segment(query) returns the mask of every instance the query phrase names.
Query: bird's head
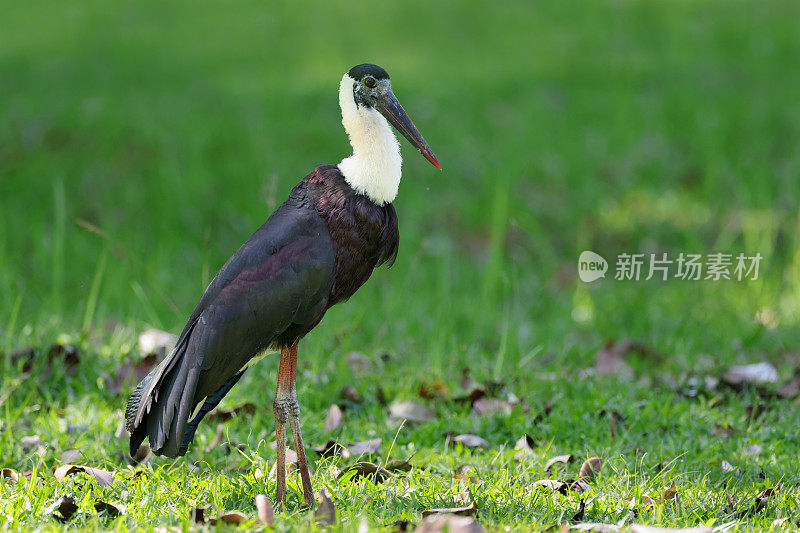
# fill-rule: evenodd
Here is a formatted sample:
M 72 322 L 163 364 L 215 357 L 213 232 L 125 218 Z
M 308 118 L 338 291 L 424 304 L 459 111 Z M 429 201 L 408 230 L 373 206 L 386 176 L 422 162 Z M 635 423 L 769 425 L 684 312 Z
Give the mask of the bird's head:
M 349 69 L 345 79 L 352 82 L 352 98 L 357 108 L 375 109 L 390 123 L 429 161 L 436 167 L 441 170 L 441 166 L 425 140 L 392 91 L 389 75 L 383 68 L 373 64 L 362 64 Z

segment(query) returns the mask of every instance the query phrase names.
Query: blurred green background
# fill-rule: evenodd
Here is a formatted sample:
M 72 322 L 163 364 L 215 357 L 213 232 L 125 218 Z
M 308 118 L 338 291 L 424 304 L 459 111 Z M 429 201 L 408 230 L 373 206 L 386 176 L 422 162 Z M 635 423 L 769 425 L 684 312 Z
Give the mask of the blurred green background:
M 107 335 L 148 326 L 178 331 L 213 274 L 316 164 L 337 162 L 350 153 L 336 101 L 340 76 L 355 63 L 375 62 L 391 72 L 394 90 L 445 167 L 440 174 L 403 141 L 404 177 L 396 204 L 401 226 L 400 256 L 392 271 L 379 270 L 351 302 L 332 311 L 314 334 L 308 357 L 330 358 L 330 349 L 389 350 L 407 355 L 406 364 L 443 368 L 466 361 L 486 361 L 491 372 L 585 358 L 607 338 L 635 337 L 671 354 L 678 364 L 709 367 L 760 354 L 780 365 L 787 350 L 798 345 L 800 278 L 799 214 L 800 132 L 798 2 L 497 2 L 371 2 L 348 6 L 325 2 L 3 2 L 0 31 L 0 342 L 11 348 L 45 341 L 62 332 Z M 762 253 L 761 276 L 757 282 L 604 281 L 588 286 L 577 280 L 576 257 L 588 248 L 613 261 L 618 253 Z

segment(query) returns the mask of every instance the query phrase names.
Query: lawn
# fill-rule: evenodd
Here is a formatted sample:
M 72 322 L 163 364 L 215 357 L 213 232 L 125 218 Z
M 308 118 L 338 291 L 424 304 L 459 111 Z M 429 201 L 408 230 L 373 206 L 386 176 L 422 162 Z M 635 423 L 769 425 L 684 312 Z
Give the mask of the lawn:
M 397 207 L 401 239 L 397 263 L 379 271 L 349 302 L 334 308 L 300 346 L 298 395 L 315 490 L 326 490 L 337 513 L 333 531 L 414 529 L 426 509 L 475 506 L 477 521 L 488 531 L 525 531 L 589 523 L 674 527 L 709 526 L 730 532 L 797 526 L 800 476 L 797 395 L 791 385 L 800 366 L 800 92 L 798 4 L 793 2 L 500 2 L 371 3 L 357 10 L 326 2 L 267 5 L 257 2 L 5 2 L 0 19 L 0 440 L 0 466 L 26 475 L 0 478 L 0 527 L 15 530 L 194 529 L 199 506 L 207 517 L 239 509 L 245 518 L 239 530 L 260 528 L 254 497 L 275 492 L 272 408 L 278 358 L 259 362 L 224 400 L 217 418 L 201 425 L 190 453 L 178 460 L 159 458 L 131 466 L 118 425 L 137 370 L 151 362 L 137 340 L 149 328 L 178 333 L 213 274 L 316 164 L 336 163 L 349 153 L 337 103 L 338 82 L 349 67 L 368 60 L 389 70 L 395 92 L 442 163 L 439 173 L 403 140 L 405 166 Z M 762 255 L 758 280 L 705 280 L 615 280 L 616 258 L 623 254 Z M 303 506 L 298 476 L 291 474 L 286 509 L 275 514 L 274 529 L 305 531 L 320 518 Z M 341 473 L 360 460 L 379 465 L 410 457 L 410 466 L 381 481 Z M 589 249 L 609 260 L 606 278 L 586 284 L 578 279 L 578 256 Z M 312 451 L 331 440 L 347 445 L 371 440 L 371 451 L 343 456 Z M 57 466 L 71 462 L 112 472 L 113 481 L 80 472 L 61 477 Z M 737 378 L 732 366 L 768 363 L 762 382 Z M 426 406 L 417 422 L 390 415 L 405 401 Z M 71 496 L 79 511 L 62 525 L 53 506 Z M 578 480 L 583 461 L 600 457 L 598 472 Z M 478 435 L 477 448 L 458 442 L 463 434 Z M 334 404 L 344 412 L 339 425 L 329 411 Z M 547 465 L 552 458 L 570 454 L 570 462 Z

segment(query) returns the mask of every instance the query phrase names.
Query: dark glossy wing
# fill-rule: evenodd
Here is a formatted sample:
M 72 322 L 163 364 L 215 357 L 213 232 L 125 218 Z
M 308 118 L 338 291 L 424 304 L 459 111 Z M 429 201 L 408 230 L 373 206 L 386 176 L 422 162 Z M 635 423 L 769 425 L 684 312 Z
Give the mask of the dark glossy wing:
M 308 330 L 320 319 L 325 310 L 332 281 L 335 262 L 330 236 L 324 222 L 313 208 L 303 207 L 287 202 L 229 259 L 212 281 L 192 314 L 173 351 L 139 386 L 129 402 L 127 414 L 133 449 L 149 434 L 152 449 L 168 455 L 176 455 L 188 418 L 195 406 L 230 380 L 258 353 L 274 344 L 284 333 L 297 325 L 309 324 Z

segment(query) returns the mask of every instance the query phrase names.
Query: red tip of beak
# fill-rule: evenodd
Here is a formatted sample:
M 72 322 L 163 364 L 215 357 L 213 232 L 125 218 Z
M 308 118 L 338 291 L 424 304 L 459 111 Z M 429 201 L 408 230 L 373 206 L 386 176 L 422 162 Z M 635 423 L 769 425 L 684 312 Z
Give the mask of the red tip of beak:
M 426 151 L 424 153 L 423 151 L 423 156 L 434 165 L 437 169 L 442 170 L 442 168 L 440 164 L 434 155 Z

